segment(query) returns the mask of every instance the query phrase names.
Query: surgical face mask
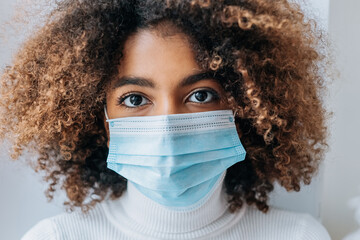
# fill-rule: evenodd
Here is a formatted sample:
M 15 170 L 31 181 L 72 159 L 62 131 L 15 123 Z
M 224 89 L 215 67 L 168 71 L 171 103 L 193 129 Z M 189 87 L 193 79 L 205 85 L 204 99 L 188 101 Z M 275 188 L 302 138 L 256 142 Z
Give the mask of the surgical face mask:
M 244 159 L 246 154 L 238 136 L 234 122 L 234 118 L 231 110 L 223 110 L 193 113 L 153 116 L 131 117 L 108 119 L 105 107 L 105 115 L 109 124 L 110 136 L 109 153 L 106 166 L 127 179 L 144 195 L 162 205 L 170 207 L 186 207 L 193 206 L 207 195 L 214 187 L 227 168 Z

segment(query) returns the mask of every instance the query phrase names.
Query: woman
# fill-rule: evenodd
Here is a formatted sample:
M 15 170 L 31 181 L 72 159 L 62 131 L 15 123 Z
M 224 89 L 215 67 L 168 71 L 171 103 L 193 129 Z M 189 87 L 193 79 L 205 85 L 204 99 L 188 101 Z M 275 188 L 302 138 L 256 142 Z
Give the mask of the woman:
M 30 38 L 20 50 L 13 64 L 5 70 L 2 76 L 1 106 L 4 114 L 0 118 L 2 139 L 7 135 L 13 136 L 13 158 L 17 159 L 25 148 L 39 155 L 35 168 L 45 172 L 50 183 L 47 195 L 50 199 L 59 186 L 66 191 L 69 201 L 65 203 L 71 210 L 80 207 L 84 212 L 67 213 L 43 220 L 25 234 L 24 239 L 293 239 L 330 239 L 324 227 L 308 215 L 289 212 L 269 207 L 267 201 L 275 180 L 288 190 L 300 191 L 300 182 L 308 184 L 318 168 L 326 142 L 325 112 L 321 100 L 326 62 L 321 34 L 312 23 L 306 21 L 299 7 L 284 0 L 195 1 L 127 1 L 69 0 L 60 2 L 43 28 Z

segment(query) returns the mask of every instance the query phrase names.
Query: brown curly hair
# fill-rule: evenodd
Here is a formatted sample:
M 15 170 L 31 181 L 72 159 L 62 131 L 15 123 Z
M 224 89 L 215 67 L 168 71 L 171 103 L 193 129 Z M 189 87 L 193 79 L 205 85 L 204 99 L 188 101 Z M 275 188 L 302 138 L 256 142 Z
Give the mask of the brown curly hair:
M 45 25 L 26 40 L 11 64 L 4 69 L 1 77 L 0 126 L 0 139 L 10 138 L 13 146 L 12 158 L 18 159 L 26 148 L 37 154 L 36 171 L 42 170 L 49 185 L 47 196 L 51 199 L 59 186 L 65 190 L 69 199 L 66 203 L 70 208 L 80 207 L 85 211 L 104 199 L 107 194 L 114 198 L 119 198 L 126 188 L 126 179 L 106 167 L 106 162 L 108 151 L 103 112 L 107 85 L 112 77 L 117 74 L 117 67 L 122 55 L 122 48 L 129 35 L 141 28 L 155 27 L 165 21 L 170 22 L 193 40 L 192 46 L 198 63 L 202 68 L 212 71 L 220 77 L 229 102 L 236 113 L 236 123 L 239 135 L 247 152 L 246 159 L 229 168 L 224 179 L 231 211 L 235 211 L 245 203 L 255 204 L 260 211 L 267 212 L 268 195 L 273 189 L 273 183 L 277 181 L 288 190 L 300 191 L 300 182 L 308 184 L 317 170 L 326 145 L 326 113 L 321 99 L 327 70 L 326 44 L 320 30 L 314 21 L 306 19 L 299 5 L 283 0 L 166 0 L 162 1 L 142 0 L 66 0 L 58 3 L 57 7 L 49 14 Z

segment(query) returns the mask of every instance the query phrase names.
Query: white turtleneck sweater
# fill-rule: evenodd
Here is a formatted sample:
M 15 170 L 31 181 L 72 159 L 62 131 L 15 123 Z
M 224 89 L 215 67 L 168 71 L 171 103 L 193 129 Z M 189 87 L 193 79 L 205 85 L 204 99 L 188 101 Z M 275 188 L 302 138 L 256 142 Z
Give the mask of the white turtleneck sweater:
M 130 183 L 123 196 L 116 200 L 105 200 L 88 213 L 84 214 L 79 212 L 65 213 L 41 221 L 31 229 L 23 236 L 22 240 L 123 240 L 178 239 L 204 239 L 208 240 L 215 239 L 225 240 L 229 239 L 258 240 L 326 240 L 331 239 L 323 226 L 308 214 L 296 213 L 272 208 L 265 214 L 253 207 L 244 205 L 240 210 L 235 213 L 229 212 L 224 190 L 222 177 L 211 192 L 196 205 L 189 209 L 171 209 L 158 204 L 142 194 Z

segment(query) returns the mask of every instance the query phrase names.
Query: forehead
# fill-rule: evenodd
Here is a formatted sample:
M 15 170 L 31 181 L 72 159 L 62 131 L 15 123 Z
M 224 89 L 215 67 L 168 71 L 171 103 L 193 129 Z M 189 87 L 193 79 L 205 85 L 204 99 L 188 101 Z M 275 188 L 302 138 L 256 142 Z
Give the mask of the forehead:
M 166 36 L 155 30 L 141 30 L 135 33 L 128 38 L 124 45 L 123 52 L 123 57 L 119 66 L 119 76 L 139 76 L 153 79 L 154 80 L 175 79 L 180 78 L 186 75 L 198 72 L 201 70 L 196 62 L 194 52 L 191 47 L 190 41 L 186 35 L 180 32 Z
M 193 52 L 191 48 L 190 42 L 188 36 L 181 32 L 177 32 L 172 34 L 168 34 L 155 30 L 145 29 L 141 29 L 128 37 L 128 38 L 124 45 L 123 52 L 126 58 L 132 57 L 133 52 L 146 54 L 144 53 L 149 52 L 156 52 L 160 49 L 165 50 L 170 50 L 166 52 L 172 53 L 171 49 L 178 49 L 177 53 L 181 54 L 181 50 L 186 50 L 186 53 Z

